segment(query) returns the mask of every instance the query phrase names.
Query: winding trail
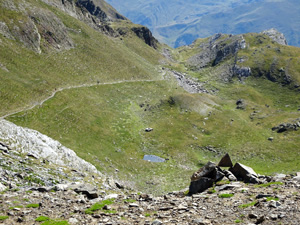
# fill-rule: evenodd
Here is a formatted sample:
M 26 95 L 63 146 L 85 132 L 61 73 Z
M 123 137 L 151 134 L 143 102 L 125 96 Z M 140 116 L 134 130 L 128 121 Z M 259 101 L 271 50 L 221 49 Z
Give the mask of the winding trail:
M 162 77 L 162 79 L 144 80 L 125 80 L 110 82 L 101 83 L 85 84 L 70 86 L 59 88 L 54 91 L 51 95 L 41 101 L 36 103 L 31 106 L 25 107 L 16 111 L 14 111 L 0 117 L 0 119 L 4 119 L 9 116 L 25 111 L 30 110 L 36 107 L 37 106 L 41 106 L 47 101 L 54 97 L 57 94 L 55 93 L 61 92 L 65 90 L 75 89 L 80 88 L 97 86 L 110 85 L 125 83 L 145 82 L 153 82 L 165 80 Z M 164 77 L 164 76 L 165 75 L 161 76 Z

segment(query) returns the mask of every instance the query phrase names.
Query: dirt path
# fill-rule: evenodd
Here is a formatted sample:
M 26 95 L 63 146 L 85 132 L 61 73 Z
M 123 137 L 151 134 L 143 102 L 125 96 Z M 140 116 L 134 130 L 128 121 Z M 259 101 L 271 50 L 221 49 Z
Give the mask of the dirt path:
M 44 99 L 40 102 L 38 102 L 32 105 L 9 113 L 5 115 L 0 117 L 0 119 L 3 119 L 9 116 L 25 111 L 30 110 L 36 107 L 36 106 L 40 106 L 44 104 L 44 103 L 52 98 L 59 92 L 61 92 L 65 90 L 75 89 L 80 88 L 97 86 L 110 85 L 125 83 L 145 82 L 150 82 L 161 81 L 164 79 L 162 78 L 163 79 L 147 80 L 126 80 L 110 82 L 101 83 L 85 84 L 70 86 L 59 88 L 54 91 L 51 95 Z M 164 74 L 161 76 L 164 77 Z

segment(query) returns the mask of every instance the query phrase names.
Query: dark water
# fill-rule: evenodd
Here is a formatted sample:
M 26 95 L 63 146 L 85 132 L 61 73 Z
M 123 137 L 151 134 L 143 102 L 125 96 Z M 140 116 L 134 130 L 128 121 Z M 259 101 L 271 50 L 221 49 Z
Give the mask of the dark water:
M 144 160 L 152 162 L 165 162 L 165 159 L 162 158 L 154 155 L 144 155 L 143 161 Z

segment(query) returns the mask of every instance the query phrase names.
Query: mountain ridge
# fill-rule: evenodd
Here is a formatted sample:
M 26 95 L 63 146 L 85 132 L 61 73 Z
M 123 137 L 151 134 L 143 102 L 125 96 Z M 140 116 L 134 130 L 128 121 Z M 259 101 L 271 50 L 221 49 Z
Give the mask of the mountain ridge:
M 126 16 L 134 22 L 146 25 L 160 41 L 174 47 L 191 44 L 197 38 L 203 38 L 216 34 L 214 33 L 238 34 L 252 32 L 262 32 L 273 27 L 285 34 L 290 45 L 299 46 L 299 31 L 296 27 L 300 20 L 297 13 L 299 6 L 298 2 L 294 0 L 282 1 L 265 1 L 267 0 L 243 1 L 215 1 L 212 4 L 211 1 L 191 2 L 184 2 L 179 0 L 173 1 L 167 4 L 155 0 L 147 1 L 130 1 L 108 0 L 108 2 L 114 6 Z M 289 17 L 292 13 L 293 17 Z

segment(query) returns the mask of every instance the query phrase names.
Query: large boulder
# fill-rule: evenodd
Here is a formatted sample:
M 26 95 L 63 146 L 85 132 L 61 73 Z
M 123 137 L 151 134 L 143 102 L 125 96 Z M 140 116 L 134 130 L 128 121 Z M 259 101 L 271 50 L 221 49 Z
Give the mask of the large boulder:
M 81 184 L 76 187 L 75 187 L 74 191 L 77 193 L 83 194 L 87 196 L 87 198 L 92 199 L 98 198 L 99 196 L 97 192 L 97 189 L 93 186 L 89 184 Z
M 231 171 L 236 178 L 237 176 L 237 179 L 242 180 L 246 182 L 253 183 L 257 183 L 259 182 L 257 177 L 258 177 L 255 171 L 250 167 L 244 165 L 240 163 L 236 163 L 233 167 L 228 170 Z
M 226 153 L 222 158 L 218 164 L 219 167 L 232 167 L 233 165 L 233 164 L 230 157 L 228 153 Z
M 199 193 L 204 191 L 209 188 L 213 186 L 214 180 L 210 178 L 205 177 L 201 177 L 200 179 L 196 181 L 192 181 L 189 188 L 189 193 L 190 195 L 193 194 Z
M 201 168 L 196 172 L 192 175 L 189 190 L 189 194 L 193 194 L 197 193 L 202 192 L 212 186 L 214 182 L 216 182 L 220 180 L 224 177 L 224 174 L 222 170 L 215 164 L 211 162 L 208 162 L 205 166 Z

